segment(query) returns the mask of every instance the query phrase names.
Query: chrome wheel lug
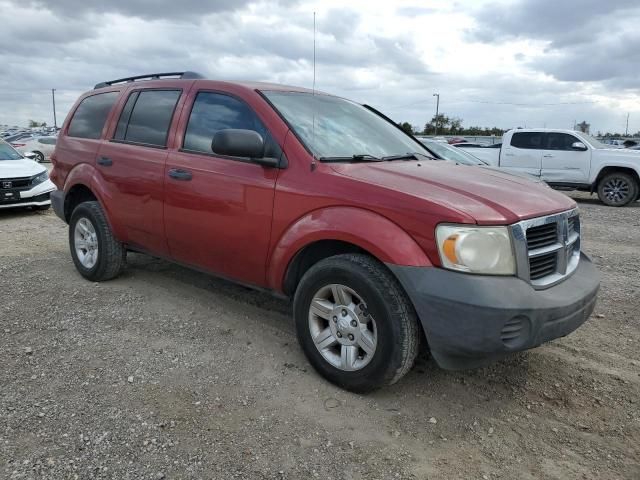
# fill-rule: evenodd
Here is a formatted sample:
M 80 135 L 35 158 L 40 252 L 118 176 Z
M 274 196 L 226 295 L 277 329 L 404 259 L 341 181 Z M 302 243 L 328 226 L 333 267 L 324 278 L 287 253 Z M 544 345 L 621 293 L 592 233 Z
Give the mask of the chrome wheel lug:
M 351 326 L 355 328 L 356 326 L 357 328 L 357 324 L 356 320 L 352 320 L 351 322 Z
M 350 334 L 349 333 L 348 338 L 351 342 L 352 341 L 354 340 L 354 335 Z
M 347 316 L 347 312 L 348 313 L 346 309 L 343 309 L 341 313 L 343 317 Z
M 342 338 L 342 334 L 339 330 L 337 333 L 337 336 L 338 338 Z
M 333 316 L 333 322 L 336 323 L 337 323 L 337 316 Z

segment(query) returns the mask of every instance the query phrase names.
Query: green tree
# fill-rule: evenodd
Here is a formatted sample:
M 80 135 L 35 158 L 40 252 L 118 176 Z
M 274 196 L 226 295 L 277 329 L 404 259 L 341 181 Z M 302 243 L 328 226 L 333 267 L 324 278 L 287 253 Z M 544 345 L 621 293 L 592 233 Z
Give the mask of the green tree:
M 412 125 L 410 123 L 406 122 L 403 122 L 398 124 L 399 127 L 408 134 L 412 135 L 414 134 L 414 130 Z

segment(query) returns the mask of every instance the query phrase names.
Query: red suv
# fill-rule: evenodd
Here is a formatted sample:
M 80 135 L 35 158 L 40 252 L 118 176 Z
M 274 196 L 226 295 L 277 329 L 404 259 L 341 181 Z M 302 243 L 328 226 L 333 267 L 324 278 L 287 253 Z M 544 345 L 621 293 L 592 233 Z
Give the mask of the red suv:
M 57 215 L 69 224 L 70 253 L 80 274 L 94 282 L 115 278 L 125 265 L 126 251 L 146 252 L 292 299 L 298 339 L 311 364 L 327 379 L 347 389 L 360 392 L 396 382 L 409 370 L 423 341 L 440 367 L 451 369 L 472 367 L 568 334 L 584 322 L 594 308 L 599 281 L 596 269 L 580 250 L 580 224 L 576 204 L 566 196 L 523 178 L 491 170 L 437 161 L 425 147 L 376 110 L 345 99 L 300 88 L 272 84 L 213 81 L 189 72 L 134 77 L 101 83 L 78 99 L 62 128 L 53 158 L 51 178 L 59 189 L 50 196 Z

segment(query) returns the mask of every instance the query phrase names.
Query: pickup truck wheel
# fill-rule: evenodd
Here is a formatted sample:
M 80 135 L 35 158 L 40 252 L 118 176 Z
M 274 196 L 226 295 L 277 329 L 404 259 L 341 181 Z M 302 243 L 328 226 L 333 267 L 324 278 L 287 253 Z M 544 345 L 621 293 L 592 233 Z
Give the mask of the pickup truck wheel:
M 598 195 L 600 200 L 607 205 L 617 207 L 626 205 L 638 197 L 639 189 L 637 182 L 631 175 L 621 172 L 614 172 L 603 177 L 598 184 Z
M 405 292 L 390 272 L 376 260 L 365 255 L 349 254 L 331 257 L 317 263 L 305 273 L 296 291 L 294 302 L 294 313 L 297 335 L 303 350 L 314 368 L 328 380 L 348 390 L 361 393 L 395 383 L 411 369 L 418 351 L 420 336 L 416 313 Z
M 77 269 L 82 276 L 92 281 L 103 281 L 112 279 L 120 273 L 125 263 L 126 251 L 121 243 L 114 238 L 103 211 L 98 202 L 89 200 L 78 205 L 73 211 L 69 225 L 69 241 L 72 259 Z

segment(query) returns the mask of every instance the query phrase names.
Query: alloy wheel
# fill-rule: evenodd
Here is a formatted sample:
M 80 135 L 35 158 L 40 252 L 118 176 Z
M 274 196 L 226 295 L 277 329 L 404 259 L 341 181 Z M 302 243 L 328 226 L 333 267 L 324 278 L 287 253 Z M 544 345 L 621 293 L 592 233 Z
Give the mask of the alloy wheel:
M 606 198 L 613 203 L 621 203 L 625 202 L 628 198 L 631 191 L 631 187 L 627 181 L 623 178 L 617 177 L 613 177 L 606 182 L 603 187 L 603 192 Z
M 74 246 L 77 257 L 80 262 L 85 268 L 90 269 L 96 265 L 98 258 L 98 240 L 95 228 L 89 219 L 83 217 L 76 223 L 74 231 Z
M 316 347 L 324 359 L 334 367 L 344 371 L 355 371 L 364 368 L 372 359 L 375 353 L 377 345 L 377 330 L 375 320 L 370 314 L 366 304 L 358 293 L 346 286 L 338 284 L 331 284 L 323 287 L 314 295 L 309 308 L 308 322 L 311 336 Z

